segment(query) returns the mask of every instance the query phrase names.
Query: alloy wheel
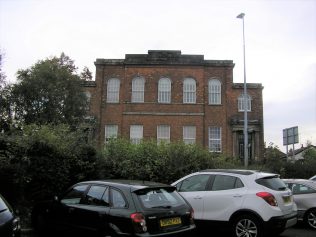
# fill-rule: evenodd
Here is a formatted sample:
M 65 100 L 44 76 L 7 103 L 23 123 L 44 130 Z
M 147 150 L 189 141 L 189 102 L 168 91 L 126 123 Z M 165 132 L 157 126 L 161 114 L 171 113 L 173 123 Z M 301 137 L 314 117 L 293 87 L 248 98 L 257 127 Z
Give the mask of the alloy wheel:
M 236 224 L 236 229 L 235 227 L 236 235 L 238 237 L 257 237 L 258 235 L 258 229 L 256 224 L 253 220 L 249 219 L 240 219 Z
M 309 226 L 315 229 L 316 229 L 316 210 L 314 209 L 315 210 L 310 210 L 307 215 L 306 220 Z

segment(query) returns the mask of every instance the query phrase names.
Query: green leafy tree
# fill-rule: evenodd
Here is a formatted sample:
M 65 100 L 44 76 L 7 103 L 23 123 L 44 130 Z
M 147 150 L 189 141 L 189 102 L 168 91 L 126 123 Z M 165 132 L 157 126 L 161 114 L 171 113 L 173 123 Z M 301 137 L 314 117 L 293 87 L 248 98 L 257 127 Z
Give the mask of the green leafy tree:
M 12 122 L 11 105 L 10 101 L 11 93 L 11 86 L 6 83 L 6 76 L 2 69 L 3 55 L 0 51 L 0 132 L 8 131 L 10 129 L 10 125 Z
M 63 53 L 58 57 L 49 58 L 39 61 L 33 66 L 27 69 L 18 71 L 17 74 L 18 83 L 12 86 L 12 100 L 14 103 L 15 115 L 16 119 L 26 124 L 30 124 L 34 123 L 39 124 L 58 124 L 62 123 L 66 124 L 75 125 L 82 121 L 85 114 L 85 110 L 87 101 L 82 89 L 80 76 L 76 72 L 77 69 L 73 61 Z
M 92 72 L 87 68 L 89 67 L 84 67 L 83 70 L 80 75 L 80 78 L 85 81 L 91 81 L 92 79 Z

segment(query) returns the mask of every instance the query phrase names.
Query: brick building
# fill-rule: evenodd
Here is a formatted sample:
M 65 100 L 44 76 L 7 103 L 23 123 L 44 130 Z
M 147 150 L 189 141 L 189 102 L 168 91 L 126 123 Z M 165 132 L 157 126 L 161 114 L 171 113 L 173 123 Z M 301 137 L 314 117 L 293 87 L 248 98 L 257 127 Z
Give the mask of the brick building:
M 96 80 L 85 84 L 85 90 L 90 102 L 89 112 L 98 122 L 97 134 L 100 144 L 104 143 L 108 138 L 116 136 L 130 138 L 133 142 L 137 143 L 142 139 L 154 138 L 158 141 L 183 141 L 187 143 L 194 143 L 202 145 L 212 152 L 218 152 L 243 159 L 243 112 L 245 107 L 243 97 L 243 83 L 233 83 L 233 73 L 234 63 L 230 60 L 205 60 L 203 55 L 182 55 L 181 51 L 165 50 L 149 50 L 147 54 L 126 54 L 125 59 L 97 59 L 95 63 L 96 67 Z M 262 84 L 247 83 L 248 98 L 249 156 L 250 161 L 261 159 L 263 155 L 264 144 L 263 135 L 263 115 Z

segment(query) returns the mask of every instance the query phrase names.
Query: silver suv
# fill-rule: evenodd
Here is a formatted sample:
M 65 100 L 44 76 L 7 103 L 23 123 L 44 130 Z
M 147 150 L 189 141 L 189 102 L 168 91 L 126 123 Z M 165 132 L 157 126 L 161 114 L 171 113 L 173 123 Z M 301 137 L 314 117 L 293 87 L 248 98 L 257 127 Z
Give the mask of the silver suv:
M 287 228 L 296 224 L 297 220 L 297 209 L 291 192 L 277 174 L 266 173 L 258 171 L 246 170 L 217 170 L 206 170 L 188 175 L 173 183 L 172 185 L 177 187 L 178 192 L 190 203 L 194 210 L 196 224 L 203 224 L 216 223 L 217 225 L 222 224 L 229 227 L 232 232 L 232 236 L 260 237 L 268 234 L 278 234 L 282 232 Z

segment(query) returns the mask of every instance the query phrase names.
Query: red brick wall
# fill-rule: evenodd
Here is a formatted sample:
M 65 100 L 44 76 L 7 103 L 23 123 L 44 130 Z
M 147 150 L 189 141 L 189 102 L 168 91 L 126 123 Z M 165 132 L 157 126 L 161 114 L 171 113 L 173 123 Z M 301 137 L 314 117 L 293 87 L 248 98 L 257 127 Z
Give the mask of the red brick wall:
M 231 121 L 232 117 L 237 117 L 242 119 L 243 113 L 238 111 L 238 96 L 244 92 L 242 88 L 234 86 L 233 79 L 233 66 L 191 65 L 128 65 L 121 63 L 111 65 L 103 64 L 96 64 L 96 86 L 87 88 L 88 91 L 92 94 L 90 112 L 96 117 L 99 122 L 100 143 L 104 143 L 104 126 L 107 124 L 117 124 L 119 128 L 119 135 L 129 138 L 129 133 L 130 125 L 143 125 L 143 133 L 144 139 L 157 138 L 157 126 L 166 124 L 170 126 L 170 137 L 171 141 L 183 140 L 183 126 L 190 125 L 196 126 L 196 143 L 206 146 L 208 146 L 208 126 L 217 126 L 222 128 L 222 151 L 229 155 L 233 155 L 233 141 Z M 249 119 L 258 120 L 262 121 L 262 126 L 261 143 L 263 148 L 263 118 L 262 87 L 256 88 L 249 88 L 248 92 L 252 99 L 252 110 L 249 114 Z M 208 80 L 214 78 L 220 80 L 222 88 L 222 105 L 208 105 Z M 144 103 L 131 103 L 132 81 L 135 76 L 142 76 L 145 80 L 145 86 Z M 106 96 L 107 80 L 111 78 L 116 78 L 120 79 L 120 98 L 119 103 L 113 104 L 106 103 Z M 163 104 L 157 103 L 158 99 L 158 80 L 163 77 L 168 77 L 171 81 L 171 104 Z M 196 80 L 196 104 L 183 104 L 183 80 L 188 77 Z

